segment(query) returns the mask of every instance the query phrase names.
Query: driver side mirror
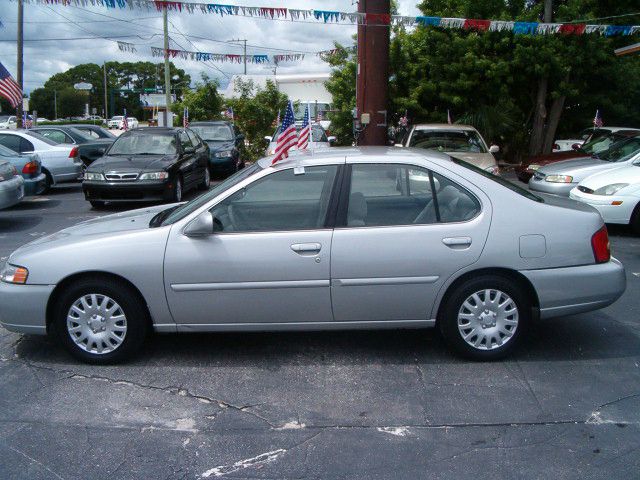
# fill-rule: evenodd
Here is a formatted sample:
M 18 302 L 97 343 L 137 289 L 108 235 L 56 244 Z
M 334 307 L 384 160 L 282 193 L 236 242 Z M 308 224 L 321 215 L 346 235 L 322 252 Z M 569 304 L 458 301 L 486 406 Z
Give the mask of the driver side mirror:
M 184 148 L 184 153 L 187 154 L 191 154 L 195 153 L 195 148 L 193 147 L 188 147 Z
M 216 232 L 219 232 L 223 230 L 222 222 L 210 212 L 205 212 L 189 223 L 183 232 L 185 236 L 192 237 L 201 237 L 210 235 Z

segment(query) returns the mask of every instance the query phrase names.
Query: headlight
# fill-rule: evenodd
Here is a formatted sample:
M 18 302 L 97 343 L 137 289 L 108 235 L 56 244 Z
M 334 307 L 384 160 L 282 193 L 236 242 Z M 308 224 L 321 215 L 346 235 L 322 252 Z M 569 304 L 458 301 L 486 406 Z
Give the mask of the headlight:
M 558 175 L 549 175 L 545 177 L 545 181 L 547 182 L 558 183 L 570 183 L 574 180 L 572 176 Z
M 493 165 L 486 168 L 484 170 L 494 175 L 498 175 L 499 171 L 499 167 L 497 165 Z
M 616 193 L 620 190 L 628 186 L 628 183 L 618 183 L 614 184 L 610 184 L 595 190 L 594 193 L 596 195 L 603 195 L 608 196 L 612 195 Z
M 26 268 L 13 265 L 7 263 L 4 267 L 0 272 L 0 281 L 7 283 L 20 284 L 25 284 L 28 276 L 28 271 Z
M 102 173 L 86 172 L 84 174 L 84 180 L 97 181 L 104 181 L 105 179 L 104 175 Z
M 215 152 L 213 157 L 220 158 L 231 157 L 233 153 L 233 151 L 232 150 L 228 150 L 224 151 Z
M 154 172 L 144 173 L 138 178 L 141 180 L 164 180 L 168 178 L 169 176 L 168 172 L 163 171 L 161 172 Z
M 533 171 L 537 171 L 541 166 L 538 164 L 531 164 L 526 168 L 529 170 Z

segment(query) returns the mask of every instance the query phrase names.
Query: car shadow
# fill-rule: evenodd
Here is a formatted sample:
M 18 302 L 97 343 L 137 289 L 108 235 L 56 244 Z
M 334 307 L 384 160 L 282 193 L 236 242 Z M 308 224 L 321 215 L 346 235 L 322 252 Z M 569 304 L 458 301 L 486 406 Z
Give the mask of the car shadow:
M 0 234 L 22 232 L 30 230 L 42 222 L 43 218 L 40 216 L 7 216 L 3 217 L 2 212 L 0 212 Z
M 180 366 L 209 365 L 260 366 L 267 369 L 287 364 L 316 365 L 324 363 L 357 364 L 393 364 L 430 363 L 470 363 L 453 355 L 436 329 L 413 330 L 373 330 L 306 332 L 267 332 L 175 334 L 152 334 L 140 354 L 128 363 Z M 631 357 L 637 357 L 640 350 L 640 340 L 631 329 L 605 314 L 596 312 L 590 314 L 571 316 L 539 321 L 531 327 L 527 340 L 504 362 L 521 361 L 532 362 L 601 360 Z M 17 346 L 17 356 L 33 362 L 72 364 L 77 363 L 50 337 L 26 336 Z
M 24 211 L 45 210 L 54 208 L 61 204 L 61 200 L 52 200 L 48 198 L 44 197 L 35 196 L 33 197 L 28 197 L 24 200 L 19 203 L 11 208 L 6 210 L 8 212 L 20 212 Z

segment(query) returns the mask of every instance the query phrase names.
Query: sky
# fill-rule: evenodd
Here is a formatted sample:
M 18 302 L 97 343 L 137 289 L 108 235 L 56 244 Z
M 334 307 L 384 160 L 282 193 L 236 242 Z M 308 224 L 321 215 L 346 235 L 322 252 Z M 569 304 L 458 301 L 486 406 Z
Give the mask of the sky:
M 100 64 L 104 61 L 145 61 L 158 62 L 162 60 L 151 56 L 151 47 L 163 47 L 161 12 L 153 10 L 108 9 L 104 7 L 77 7 L 73 6 L 24 4 L 24 89 L 27 93 L 43 85 L 50 76 L 76 65 L 90 62 Z M 356 31 L 356 26 L 339 24 L 301 23 L 235 16 L 204 15 L 197 10 L 194 14 L 169 12 L 171 48 L 193 51 L 242 54 L 242 46 L 227 41 L 240 38 L 248 40 L 248 54 L 272 54 L 283 53 L 273 49 L 309 52 L 302 61 L 282 64 L 277 68 L 277 74 L 329 72 L 329 66 L 312 53 L 332 49 L 334 41 L 348 45 Z M 16 77 L 17 1 L 0 0 L 0 62 Z M 225 0 L 225 4 L 268 7 L 285 7 L 295 9 L 318 9 L 350 12 L 357 10 L 356 2 L 351 0 Z M 242 73 L 242 66 L 228 63 L 197 62 L 176 57 L 171 61 L 191 75 L 192 80 L 198 80 L 203 73 L 220 80 L 224 87 L 230 75 Z M 417 0 L 399 0 L 400 15 L 418 15 Z M 120 52 L 114 37 L 129 36 L 118 40 L 136 44 L 137 53 Z M 249 65 L 248 74 L 273 74 L 273 65 Z

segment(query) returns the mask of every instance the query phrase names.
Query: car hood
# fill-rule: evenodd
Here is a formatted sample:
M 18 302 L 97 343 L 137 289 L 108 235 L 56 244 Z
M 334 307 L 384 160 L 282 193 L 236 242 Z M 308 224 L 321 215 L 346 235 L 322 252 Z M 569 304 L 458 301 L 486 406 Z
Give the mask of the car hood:
M 458 159 L 465 161 L 483 169 L 497 165 L 494 156 L 490 153 L 481 153 L 459 152 L 444 152 L 452 157 Z
M 570 174 L 584 171 L 587 172 L 591 170 L 597 171 L 603 168 L 610 168 L 616 164 L 591 157 L 584 157 L 571 160 L 567 160 L 558 162 L 541 167 L 539 171 L 547 175 L 551 174 L 555 174 L 572 175 Z
M 596 190 L 599 188 L 616 183 L 624 183 L 633 184 L 640 183 L 640 166 L 634 165 L 633 164 L 597 173 L 592 175 L 583 180 L 580 184 L 591 189 Z
M 176 162 L 176 155 L 149 155 L 113 156 L 107 155 L 93 162 L 87 171 L 101 173 L 113 171 L 124 172 L 156 171 L 168 168 L 172 164 Z
M 165 204 L 157 206 L 118 213 L 88 220 L 46 236 L 37 239 L 21 247 L 12 253 L 8 261 L 10 263 L 14 262 L 18 265 L 28 263 L 28 259 L 31 254 L 45 250 L 54 250 L 60 246 L 68 247 L 70 245 L 95 240 L 104 241 L 108 237 L 112 237 L 138 230 L 145 230 L 149 228 L 149 222 L 157 213 L 173 206 Z
M 209 146 L 211 153 L 217 152 L 218 151 L 229 150 L 233 149 L 235 145 L 233 141 L 220 141 L 204 140 L 207 145 Z

